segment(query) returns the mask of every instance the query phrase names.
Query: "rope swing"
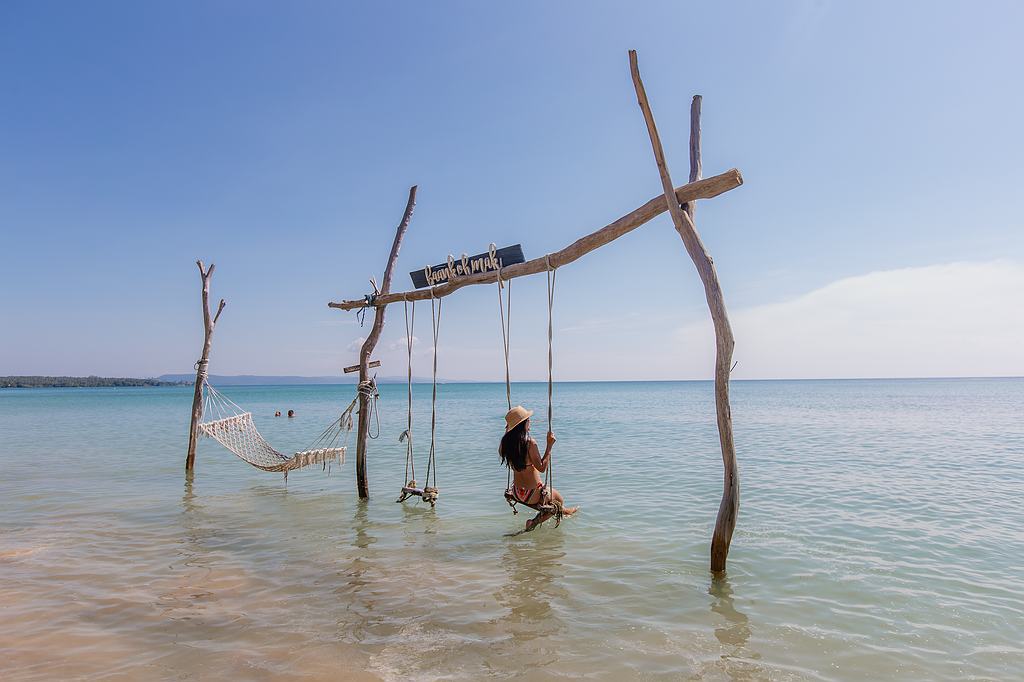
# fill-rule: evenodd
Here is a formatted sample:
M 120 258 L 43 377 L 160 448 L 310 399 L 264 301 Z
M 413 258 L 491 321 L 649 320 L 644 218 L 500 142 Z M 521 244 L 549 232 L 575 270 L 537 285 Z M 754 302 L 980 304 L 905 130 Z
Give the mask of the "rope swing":
M 550 254 L 545 257 L 547 281 L 548 327 L 547 331 L 548 351 L 547 423 L 549 431 L 552 431 L 553 417 L 553 308 L 556 279 L 556 269 L 550 264 Z M 550 498 L 550 492 L 546 492 L 544 497 L 539 504 L 526 504 L 516 498 L 512 489 L 512 479 L 511 468 L 509 468 L 505 498 L 514 514 L 519 514 L 516 505 L 521 504 L 537 511 L 541 514 L 549 513 L 553 515 L 558 526 L 563 516 L 562 505 Z M 506 364 L 506 390 L 509 407 L 511 410 L 509 368 L 509 349 L 510 321 L 507 321 L 500 290 L 502 283 L 499 270 L 498 282 L 499 288 L 499 305 L 501 313 L 503 342 Z M 550 454 L 545 472 L 544 487 L 545 491 L 550 491 L 553 487 L 553 454 Z M 507 308 L 510 312 L 511 302 L 510 295 Z
M 511 290 L 512 280 L 503 281 L 501 275 L 501 267 L 497 271 L 497 287 L 502 336 L 502 342 L 505 365 L 505 379 L 508 410 L 512 409 L 510 378 L 510 344 L 511 310 Z M 507 467 L 506 499 L 515 499 L 510 497 L 512 486 L 512 477 L 511 468 Z M 503 301 L 501 290 L 507 286 L 506 297 L 508 301 Z M 513 504 L 512 506 L 513 512 L 518 513 Z
M 410 308 L 408 300 L 405 303 L 408 370 L 407 377 L 408 395 L 407 428 L 399 437 L 400 442 L 405 441 L 407 446 L 405 479 L 407 483 L 402 488 L 397 502 L 402 502 L 412 496 L 417 496 L 435 506 L 439 495 L 436 479 L 436 450 L 437 358 L 437 343 L 441 318 L 441 299 L 437 299 L 435 307 L 434 291 L 431 287 L 431 300 L 433 355 L 431 423 L 431 435 L 426 474 L 423 488 L 419 487 L 416 479 L 414 459 L 412 407 L 412 358 L 414 337 L 415 311 L 415 301 Z

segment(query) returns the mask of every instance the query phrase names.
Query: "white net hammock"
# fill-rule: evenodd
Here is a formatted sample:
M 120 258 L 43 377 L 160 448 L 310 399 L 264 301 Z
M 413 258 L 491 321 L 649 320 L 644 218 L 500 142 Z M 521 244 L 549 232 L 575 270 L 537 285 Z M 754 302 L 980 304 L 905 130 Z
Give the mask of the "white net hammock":
M 355 399 L 343 412 L 307 449 L 287 455 L 274 449 L 257 430 L 251 414 L 219 392 L 204 380 L 203 413 L 202 420 L 198 427 L 201 434 L 214 439 L 242 460 L 263 471 L 287 473 L 292 470 L 319 464 L 325 467 L 330 463 L 344 464 L 348 437 L 353 425 L 352 413 L 356 403 Z

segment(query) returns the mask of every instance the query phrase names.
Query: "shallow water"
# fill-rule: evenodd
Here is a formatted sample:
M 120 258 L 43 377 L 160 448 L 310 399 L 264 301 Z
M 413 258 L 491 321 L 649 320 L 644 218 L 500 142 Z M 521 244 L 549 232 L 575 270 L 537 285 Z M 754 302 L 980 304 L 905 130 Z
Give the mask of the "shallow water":
M 584 510 L 558 527 L 506 538 L 528 518 L 511 514 L 501 495 L 506 480 L 495 451 L 504 412 L 504 385 L 440 386 L 438 436 L 439 507 L 394 502 L 404 471 L 405 386 L 383 386 L 381 438 L 370 443 L 371 501 L 361 504 L 354 493 L 354 457 L 328 475 L 318 470 L 291 473 L 289 481 L 251 469 L 209 440 L 201 444 L 193 482 L 182 476 L 190 388 L 0 391 L 0 677 L 6 680 L 72 678 L 146 679 L 233 678 L 471 679 L 493 677 L 626 679 L 1019 679 L 1024 671 L 1024 380 L 734 382 L 732 395 L 743 499 L 726 580 L 711 580 L 707 554 L 722 483 L 710 383 L 563 384 L 556 387 L 555 485 Z M 268 439 L 284 450 L 306 446 L 352 397 L 351 386 L 227 387 L 222 392 L 251 410 Z M 416 435 L 421 477 L 429 441 L 429 386 L 416 386 Z M 537 432 L 543 432 L 545 384 L 514 385 L 513 400 L 538 408 Z M 297 419 L 274 419 L 276 410 L 296 409 Z

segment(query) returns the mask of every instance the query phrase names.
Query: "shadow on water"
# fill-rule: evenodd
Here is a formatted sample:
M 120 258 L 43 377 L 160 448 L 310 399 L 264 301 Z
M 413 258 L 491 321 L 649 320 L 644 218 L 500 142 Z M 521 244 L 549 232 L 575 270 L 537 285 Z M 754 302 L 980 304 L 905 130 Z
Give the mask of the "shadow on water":
M 712 598 L 710 608 L 711 612 L 722 617 L 723 621 L 713 629 L 715 636 L 722 646 L 721 660 L 730 679 L 738 682 L 750 680 L 761 679 L 765 672 L 758 664 L 752 662 L 760 659 L 761 655 L 749 650 L 748 645 L 751 634 L 750 622 L 748 616 L 736 608 L 732 587 L 727 577 L 723 576 L 713 578 L 708 591 Z

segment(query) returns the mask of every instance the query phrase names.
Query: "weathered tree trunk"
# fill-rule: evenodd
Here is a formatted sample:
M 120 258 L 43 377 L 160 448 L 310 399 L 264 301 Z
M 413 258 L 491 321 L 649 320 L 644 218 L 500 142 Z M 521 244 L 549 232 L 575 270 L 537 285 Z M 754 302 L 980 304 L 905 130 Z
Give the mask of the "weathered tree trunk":
M 370 421 L 369 368 L 370 358 L 382 332 L 385 321 L 386 303 L 374 304 L 374 319 L 372 328 L 361 348 L 359 362 L 359 404 L 357 438 L 356 461 L 358 496 L 365 499 L 369 497 L 368 480 L 366 466 L 366 449 Z M 407 230 L 415 205 L 417 186 L 412 186 L 409 191 L 409 196 L 403 217 L 397 229 L 380 288 L 376 295 L 378 298 L 389 294 L 394 269 L 404 236 Z
M 204 320 L 204 342 L 200 359 L 195 366 L 197 372 L 195 381 L 188 447 L 185 467 L 187 472 L 191 472 L 194 467 L 195 453 L 198 436 L 198 425 L 202 415 L 203 408 L 202 399 L 203 385 L 207 377 L 208 364 L 214 328 L 225 305 L 225 300 L 220 300 L 216 314 L 211 317 L 211 313 L 209 305 L 209 293 L 210 281 L 215 268 L 213 263 L 205 271 L 202 261 L 197 261 L 202 283 L 202 301 Z
M 739 487 L 729 399 L 729 378 L 731 370 L 734 339 L 717 273 L 712 259 L 702 242 L 692 219 L 693 212 L 692 201 L 684 209 L 678 201 L 665 160 L 661 143 L 640 75 L 635 51 L 630 50 L 629 55 L 632 76 L 639 104 L 646 122 L 670 214 L 676 229 L 702 280 L 716 336 L 715 394 L 717 419 L 724 469 L 724 489 L 711 546 L 711 571 L 718 574 L 724 571 L 739 508 Z M 699 177 L 701 169 L 700 128 L 700 97 L 696 96 L 691 105 L 690 170 L 691 183 Z

